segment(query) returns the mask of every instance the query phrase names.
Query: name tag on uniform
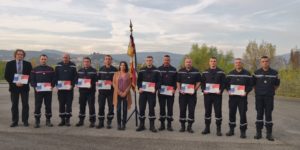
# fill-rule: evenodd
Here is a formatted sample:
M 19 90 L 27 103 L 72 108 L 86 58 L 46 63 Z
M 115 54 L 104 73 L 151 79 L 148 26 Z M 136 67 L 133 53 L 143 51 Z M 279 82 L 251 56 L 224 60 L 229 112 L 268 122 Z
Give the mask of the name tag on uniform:
M 219 94 L 220 92 L 220 84 L 216 84 L 206 83 L 206 86 L 204 92 L 207 93 L 212 93 Z
M 188 84 L 182 83 L 181 86 L 181 90 L 180 88 L 181 92 L 189 94 L 194 94 L 195 92 L 195 85 L 193 84 Z
M 71 81 L 58 81 L 57 84 L 57 86 L 56 86 L 58 90 L 70 90 L 71 88 Z
M 173 94 L 174 89 L 173 86 L 171 86 L 161 85 L 160 94 L 170 96 L 174 95 Z
M 29 75 L 18 74 L 14 74 L 14 76 L 13 83 L 26 84 L 28 84 L 29 76 Z
M 230 89 L 229 93 L 232 95 L 245 96 L 246 94 L 245 90 L 245 86 L 243 85 L 230 85 Z
M 97 84 L 97 88 L 101 90 L 111 90 L 112 85 L 112 81 L 108 80 L 98 80 Z
M 152 82 L 142 82 L 142 90 L 146 92 L 150 92 L 154 93 L 155 91 L 155 86 L 156 84 Z
M 87 79 L 79 78 L 78 80 L 77 87 L 80 88 L 91 88 L 91 79 Z
M 37 83 L 36 90 L 37 92 L 52 91 L 52 88 L 51 83 L 47 82 L 48 83 Z

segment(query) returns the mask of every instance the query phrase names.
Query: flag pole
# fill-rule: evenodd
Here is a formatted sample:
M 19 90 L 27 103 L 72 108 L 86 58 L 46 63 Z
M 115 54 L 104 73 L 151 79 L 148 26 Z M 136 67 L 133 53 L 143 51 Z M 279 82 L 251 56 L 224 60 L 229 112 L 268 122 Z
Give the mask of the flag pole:
M 133 32 L 133 26 L 131 20 L 130 21 L 130 26 L 129 24 L 130 30 L 130 42 L 131 40 L 132 44 L 134 44 L 133 46 L 134 56 L 134 60 L 132 58 L 132 61 L 134 61 L 134 67 L 135 69 L 134 68 L 135 72 L 133 73 L 137 74 L 136 70 L 137 66 L 137 61 L 136 50 L 135 46 L 132 32 Z M 133 115 L 134 114 L 135 114 L 136 126 L 138 126 L 138 115 L 137 102 L 137 98 L 136 89 L 134 89 L 134 96 L 135 106 L 133 111 L 128 118 L 127 121 L 128 122 Z M 136 88 L 136 85 L 133 87 Z M 137 83 L 135 82 L 134 82 L 135 84 Z

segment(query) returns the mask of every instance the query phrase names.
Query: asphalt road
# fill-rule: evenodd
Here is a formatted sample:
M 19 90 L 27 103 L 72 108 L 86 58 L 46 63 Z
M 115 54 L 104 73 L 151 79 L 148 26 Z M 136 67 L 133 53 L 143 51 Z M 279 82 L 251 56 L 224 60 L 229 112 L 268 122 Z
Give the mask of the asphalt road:
M 55 126 L 51 128 L 45 126 L 45 121 L 44 114 L 42 117 L 41 128 L 37 129 L 33 128 L 34 122 L 33 110 L 34 106 L 34 97 L 31 90 L 30 99 L 30 127 L 23 127 L 21 123 L 18 128 L 10 128 L 11 119 L 10 106 L 11 108 L 10 95 L 5 84 L 0 84 L 0 149 L 3 150 L 54 150 L 83 150 L 106 149 L 110 150 L 115 149 L 130 150 L 134 149 L 153 150 L 158 150 L 207 149 L 215 149 L 232 150 L 241 149 L 284 150 L 289 149 L 296 150 L 300 150 L 300 100 L 280 97 L 276 97 L 275 102 L 275 109 L 273 113 L 274 131 L 275 142 L 270 142 L 265 139 L 265 131 L 263 135 L 264 139 L 258 140 L 252 139 L 255 134 L 255 117 L 256 113 L 254 107 L 254 98 L 251 94 L 248 99 L 248 122 L 247 139 L 239 139 L 239 130 L 237 126 L 236 131 L 236 135 L 232 137 L 228 137 L 224 136 L 228 129 L 228 95 L 223 94 L 223 122 L 222 127 L 223 137 L 217 137 L 216 134 L 214 120 L 211 127 L 212 134 L 203 136 L 200 131 L 204 128 L 204 115 L 203 96 L 199 94 L 196 109 L 196 120 L 193 127 L 195 134 L 186 133 L 179 133 L 180 124 L 178 120 L 179 114 L 178 98 L 176 96 L 174 107 L 174 121 L 173 123 L 175 131 L 171 132 L 167 131 L 152 133 L 148 130 L 141 132 L 136 132 L 135 121 L 133 117 L 129 122 L 126 131 L 118 131 L 116 128 L 116 117 L 113 121 L 113 129 L 104 129 L 88 128 L 89 124 L 87 118 L 84 127 L 74 127 L 78 119 L 78 93 L 76 89 L 73 105 L 73 116 L 71 120 L 72 127 L 58 127 L 59 120 L 58 113 L 58 104 L 56 92 L 53 92 L 53 116 L 52 121 Z M 159 107 L 157 102 L 156 111 L 156 116 L 159 117 Z M 146 128 L 149 128 L 148 120 L 146 120 Z M 159 122 L 156 120 L 156 127 L 159 128 Z M 96 110 L 98 109 L 96 104 Z

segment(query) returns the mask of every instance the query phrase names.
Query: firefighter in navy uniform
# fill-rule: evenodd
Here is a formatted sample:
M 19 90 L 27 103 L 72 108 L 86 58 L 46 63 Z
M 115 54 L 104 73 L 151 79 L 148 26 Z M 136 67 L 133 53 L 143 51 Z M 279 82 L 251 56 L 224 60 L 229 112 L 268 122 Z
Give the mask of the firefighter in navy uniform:
M 86 105 L 88 102 L 89 112 L 90 128 L 96 127 L 95 126 L 96 117 L 95 112 L 95 94 L 96 90 L 95 85 L 97 78 L 97 71 L 91 65 L 91 59 L 88 57 L 84 57 L 83 60 L 83 68 L 79 69 L 78 72 L 77 79 L 90 79 L 91 81 L 91 87 L 89 88 L 79 88 L 79 103 L 80 107 L 79 118 L 79 122 L 75 125 L 78 127 L 82 126 L 84 125 L 85 113 Z
M 163 65 L 158 68 L 159 72 L 160 70 L 161 78 L 161 85 L 170 86 L 174 87 L 173 88 L 173 94 L 172 96 L 166 95 L 162 95 L 159 91 L 158 99 L 159 97 L 160 113 L 160 117 L 161 125 L 159 129 L 160 130 L 165 130 L 165 120 L 167 120 L 167 130 L 169 131 L 173 131 L 172 125 L 173 117 L 173 109 L 174 99 L 174 95 L 176 88 L 176 80 L 177 72 L 175 67 L 171 66 L 170 61 L 170 57 L 169 55 L 165 55 L 163 58 Z M 166 106 L 167 108 L 167 115 L 166 112 Z
M 180 117 L 179 121 L 181 122 L 181 127 L 180 132 L 185 132 L 186 129 L 189 133 L 193 133 L 192 124 L 194 123 L 194 119 L 195 109 L 197 101 L 197 91 L 200 87 L 201 75 L 199 71 L 193 67 L 192 66 L 192 61 L 190 57 L 185 57 L 184 60 L 184 68 L 183 68 L 178 71 L 177 78 L 177 89 L 178 87 L 180 93 L 179 96 Z M 182 84 L 186 84 L 193 85 L 194 91 L 193 93 L 185 93 L 182 89 Z M 186 120 L 186 111 L 188 107 L 188 117 Z M 185 124 L 187 120 L 188 123 L 187 130 Z
M 240 138 L 246 138 L 247 120 L 246 114 L 247 110 L 247 106 L 248 102 L 247 101 L 247 97 L 248 93 L 252 90 L 253 83 L 252 82 L 252 77 L 250 73 L 247 70 L 243 69 L 243 66 L 241 58 L 236 58 L 234 62 L 235 68 L 236 69 L 232 70 L 227 76 L 226 79 L 227 85 L 226 83 L 226 88 L 229 94 L 229 124 L 230 130 L 225 135 L 230 136 L 234 135 L 234 129 L 236 126 L 236 115 L 237 109 L 239 110 L 240 118 L 240 129 L 241 135 L 240 133 Z M 243 90 L 245 93 L 241 95 L 234 95 L 233 93 L 229 93 L 233 91 L 231 90 L 230 90 L 232 85 L 235 85 L 242 86 L 244 90 Z
M 99 111 L 98 115 L 99 123 L 97 127 L 99 129 L 104 127 L 105 109 L 106 99 L 107 101 L 108 106 L 107 123 L 107 128 L 110 129 L 111 127 L 112 120 L 114 116 L 113 96 L 113 90 L 114 92 L 112 85 L 110 90 L 104 89 L 99 89 L 98 101 L 99 105 Z M 105 55 L 104 60 L 104 66 L 103 66 L 99 69 L 98 76 L 98 80 L 108 80 L 112 82 L 114 73 L 117 71 L 117 70 L 118 69 L 111 65 L 112 61 L 112 57 L 109 55 Z
M 54 69 L 46 64 L 48 59 L 47 55 L 43 54 L 40 57 L 40 65 L 34 68 L 31 73 L 30 77 L 31 81 L 31 85 L 35 90 L 35 109 L 34 113 L 35 117 L 35 128 L 39 128 L 40 126 L 41 108 L 44 100 L 45 107 L 46 125 L 46 126 L 51 127 L 53 126 L 50 119 L 51 119 L 52 115 L 52 91 L 37 91 L 37 84 L 40 83 L 49 83 L 51 84 L 51 88 L 53 88 L 55 84 L 55 74 Z
M 263 119 L 265 114 L 265 125 L 267 132 L 266 138 L 270 141 L 274 141 L 274 139 L 272 135 L 272 129 L 273 125 L 272 118 L 272 113 L 274 106 L 274 100 L 275 90 L 279 87 L 280 83 L 280 80 L 277 71 L 270 68 L 269 63 L 269 59 L 267 56 L 263 56 L 262 58 L 261 56 L 260 62 L 261 68 L 255 71 L 254 74 L 254 81 L 255 87 L 254 85 L 255 93 L 255 102 L 257 114 L 256 127 L 256 134 L 254 138 L 257 139 L 261 139 L 262 135 L 261 130 L 263 129 L 264 121 Z
M 70 81 L 71 83 L 71 89 L 69 90 L 59 90 L 58 88 L 57 96 L 58 94 L 59 106 L 59 115 L 61 119 L 61 121 L 58 126 L 70 126 L 70 118 L 72 115 L 72 103 L 74 95 L 74 89 L 73 89 L 75 85 L 77 73 L 76 66 L 73 62 L 70 61 L 70 55 L 68 54 L 63 54 L 62 61 L 57 64 L 55 68 L 55 74 L 56 86 L 58 83 L 58 81 Z
M 151 56 L 147 56 L 146 59 L 146 66 L 140 69 L 140 71 L 138 74 L 137 84 L 139 91 L 140 94 L 139 99 L 139 109 L 140 113 L 139 116 L 140 122 L 139 127 L 135 130 L 137 131 L 141 131 L 145 130 L 145 125 L 144 127 L 145 121 L 145 111 L 147 103 L 148 101 L 149 107 L 149 115 L 150 127 L 150 131 L 154 132 L 158 132 L 157 131 L 155 127 L 155 121 L 156 117 L 155 114 L 156 96 L 156 92 L 160 87 L 160 74 L 158 69 L 154 66 L 153 65 L 153 57 Z M 156 91 L 152 92 L 143 91 L 143 87 L 142 86 L 143 82 L 146 82 L 155 83 L 155 90 Z
M 217 61 L 216 57 L 211 57 L 209 61 L 209 64 L 210 68 L 203 72 L 202 77 L 202 82 L 201 87 L 203 91 L 204 95 L 205 116 L 205 128 L 202 132 L 202 134 L 209 134 L 210 132 L 211 116 L 212 110 L 212 106 L 214 106 L 215 115 L 217 130 L 217 136 L 222 136 L 221 130 L 222 118 L 222 93 L 225 88 L 226 80 L 225 74 L 224 71 L 217 67 Z M 206 89 L 206 84 L 214 84 L 219 86 L 219 92 L 217 93 L 207 93 L 205 89 Z

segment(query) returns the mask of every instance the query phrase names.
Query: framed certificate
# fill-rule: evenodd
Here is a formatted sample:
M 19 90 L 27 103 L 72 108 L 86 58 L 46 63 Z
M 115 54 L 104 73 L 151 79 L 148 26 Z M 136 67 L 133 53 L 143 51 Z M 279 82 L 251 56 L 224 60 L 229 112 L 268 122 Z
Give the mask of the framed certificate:
M 14 76 L 13 83 L 26 84 L 28 84 L 29 76 L 29 75 L 18 74 L 14 74 Z
M 37 83 L 36 90 L 37 92 L 52 91 L 52 88 L 51 83 L 47 82 L 48 83 Z
M 155 86 L 156 84 L 152 82 L 142 82 L 142 90 L 146 92 L 150 92 L 154 93 L 155 91 Z
M 112 81 L 108 80 L 98 80 L 97 84 L 97 88 L 101 90 L 111 90 L 112 85 Z
M 71 90 L 72 85 L 71 87 L 71 81 L 58 81 L 57 84 L 57 86 L 56 86 L 58 90 Z
M 188 84 L 182 83 L 181 86 L 181 90 L 180 88 L 181 92 L 189 94 L 194 94 L 195 92 L 195 85 L 193 84 Z
M 78 80 L 77 87 L 80 88 L 91 88 L 91 79 L 87 79 L 79 78 Z
M 174 95 L 173 94 L 174 89 L 173 86 L 171 86 L 161 85 L 160 94 L 170 96 Z
M 243 85 L 230 85 L 230 89 L 229 93 L 232 95 L 245 96 L 246 94 L 245 90 L 245 86 Z
M 220 84 L 216 84 L 206 83 L 206 87 L 205 88 L 204 93 L 212 93 L 219 94 L 220 92 Z

